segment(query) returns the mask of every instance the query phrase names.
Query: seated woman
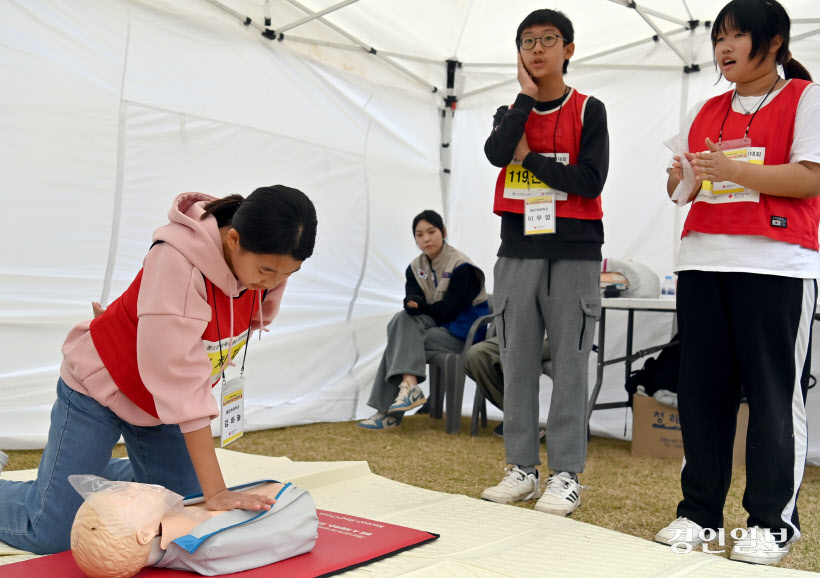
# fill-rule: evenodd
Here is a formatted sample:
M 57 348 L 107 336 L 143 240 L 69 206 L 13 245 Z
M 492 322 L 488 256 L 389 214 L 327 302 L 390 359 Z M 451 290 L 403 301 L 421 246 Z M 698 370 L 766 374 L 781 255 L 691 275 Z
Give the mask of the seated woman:
M 416 243 L 423 253 L 414 259 L 406 271 L 406 293 L 403 310 L 396 314 L 387 326 L 388 342 L 380 363 L 368 404 L 377 410 L 376 414 L 358 425 L 363 428 L 377 430 L 399 426 L 404 413 L 425 403 L 426 399 L 418 384 L 424 381 L 427 360 L 437 352 L 461 352 L 473 320 L 489 312 L 483 272 L 471 262 L 467 256 L 446 243 L 446 230 L 441 216 L 433 210 L 425 210 L 414 218 L 413 227 Z M 475 341 L 480 341 L 485 336 L 483 332 L 476 335 Z

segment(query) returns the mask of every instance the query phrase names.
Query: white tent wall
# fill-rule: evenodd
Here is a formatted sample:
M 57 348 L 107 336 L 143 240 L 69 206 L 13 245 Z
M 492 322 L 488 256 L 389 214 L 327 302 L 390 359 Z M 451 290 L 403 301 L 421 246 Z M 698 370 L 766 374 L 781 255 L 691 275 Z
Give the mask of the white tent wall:
M 487 163 L 482 150 L 496 106 L 511 103 L 517 93 L 511 40 L 520 18 L 543 3 L 527 0 L 510 7 L 495 0 L 414 0 L 400 3 L 363 0 L 324 17 L 336 30 L 317 20 L 286 32 L 283 43 L 264 39 L 255 28 L 268 7 L 274 29 L 335 4 L 336 0 L 304 0 L 305 10 L 294 0 L 223 0 L 235 15 L 203 0 L 25 1 L 0 0 L 0 132 L 0 191 L 6 207 L 1 224 L 16 248 L 0 262 L 0 339 L 10 361 L 0 375 L 0 448 L 43 447 L 63 338 L 72 324 L 88 317 L 89 301 L 103 295 L 112 300 L 126 287 L 141 264 L 153 228 L 163 223 L 172 196 L 193 189 L 219 196 L 279 182 L 304 189 L 316 201 L 321 227 L 316 253 L 290 282 L 279 318 L 263 340 L 251 343 L 248 358 L 248 418 L 252 429 L 366 416 L 366 401 L 385 338 L 384 327 L 401 302 L 404 268 L 415 253 L 408 221 L 422 208 L 442 209 L 439 154 L 441 94 L 431 95 L 430 86 L 445 88 L 445 60 L 454 56 L 463 63 L 456 85 L 459 96 L 500 81 L 511 80 L 494 90 L 461 99 L 455 115 L 446 220 L 452 243 L 470 254 L 486 272 L 491 290 L 499 223 L 490 210 L 497 169 Z M 575 21 L 577 50 L 567 81 L 583 92 L 598 96 L 608 108 L 612 158 L 604 200 L 607 256 L 637 258 L 662 275 L 671 272 L 682 218 L 664 196 L 667 152 L 660 143 L 675 132 L 684 109 L 726 88 L 707 65 L 700 73 L 682 74 L 683 62 L 662 40 L 586 61 L 599 52 L 651 36 L 653 32 L 636 12 L 608 0 L 557 0 L 549 5 L 563 10 Z M 639 313 L 635 344 L 637 349 L 669 338 L 671 315 Z M 707 29 L 672 35 L 687 61 L 704 64 L 712 61 Z M 672 32 L 689 18 L 681 0 L 647 0 L 638 3 L 675 16 L 676 22 L 654 18 L 661 31 Z M 592 432 L 622 437 L 626 412 L 612 410 L 593 413 Z M 812 70 L 820 71 L 820 36 L 796 41 L 791 51 Z M 608 319 L 608 354 L 623 354 L 626 316 L 613 312 Z M 623 400 L 623 370 L 608 367 L 600 401 Z M 819 17 L 813 0 L 783 0 L 794 18 Z M 719 5 L 705 0 L 686 1 L 696 19 L 714 18 Z M 810 430 L 809 456 L 820 463 L 820 441 L 816 426 Z M 812 392 L 808 410 L 810 422 L 820 418 L 820 398 Z M 541 415 L 548 415 L 550 382 L 543 378 Z M 331 45 L 378 47 L 379 57 Z M 382 56 L 413 72 L 417 80 L 405 75 Z M 794 35 L 813 30 L 816 25 L 795 25 Z M 466 392 L 464 410 L 470 410 L 472 395 Z M 250 27 L 240 25 L 245 15 L 254 19 Z
M 13 361 L 0 374 L 0 446 L 7 450 L 44 446 L 63 338 L 73 324 L 89 317 L 90 302 L 106 293 L 111 301 L 125 289 L 141 266 L 153 229 L 162 224 L 175 193 L 196 190 L 220 196 L 279 182 L 307 191 L 317 206 L 321 230 L 315 254 L 291 280 L 272 333 L 249 346 L 247 416 L 250 429 L 320 421 L 346 420 L 361 414 L 359 391 L 368 391 L 374 370 L 367 370 L 383 345 L 385 324 L 399 304 L 403 266 L 414 253 L 408 217 L 419 206 L 440 209 L 438 102 L 426 91 L 391 90 L 294 55 L 288 47 L 253 36 L 219 11 L 203 15 L 181 14 L 146 4 L 84 2 L 3 2 L 1 23 L 3 82 L 1 93 L 4 168 L 0 180 L 4 202 L 3 229 L 16 248 L 2 263 L 0 340 Z M 364 371 L 354 367 L 361 358 Z

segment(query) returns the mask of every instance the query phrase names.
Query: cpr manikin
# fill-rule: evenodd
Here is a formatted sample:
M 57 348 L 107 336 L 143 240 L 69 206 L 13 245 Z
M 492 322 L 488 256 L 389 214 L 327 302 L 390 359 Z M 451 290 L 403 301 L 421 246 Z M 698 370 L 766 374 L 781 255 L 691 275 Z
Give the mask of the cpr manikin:
M 204 575 L 216 575 L 238 572 L 262 566 L 310 551 L 317 538 L 318 520 L 314 503 L 308 492 L 292 485 L 271 481 L 259 482 L 232 489 L 238 491 L 248 490 L 277 500 L 268 511 L 210 511 L 202 504 L 183 505 L 183 497 L 159 486 L 127 482 L 113 482 L 94 476 L 72 476 L 68 479 L 85 500 L 75 516 L 71 534 L 71 549 L 78 566 L 89 578 L 127 578 L 136 574 L 146 565 L 192 571 Z

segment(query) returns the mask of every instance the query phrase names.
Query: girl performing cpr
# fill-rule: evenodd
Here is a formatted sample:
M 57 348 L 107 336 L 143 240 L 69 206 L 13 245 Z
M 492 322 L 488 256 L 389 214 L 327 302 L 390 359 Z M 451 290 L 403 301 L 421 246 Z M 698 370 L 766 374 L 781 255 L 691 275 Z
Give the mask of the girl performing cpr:
M 159 484 L 181 495 L 203 493 L 208 509 L 268 509 L 273 501 L 264 496 L 227 491 L 215 454 L 209 422 L 220 414 L 211 390 L 253 330 L 264 328 L 276 316 L 287 280 L 313 252 L 317 226 L 316 212 L 310 200 L 298 190 L 279 185 L 257 189 L 245 200 L 239 194 L 220 199 L 197 193 L 179 194 L 169 212 L 169 223 L 155 231 L 152 246 L 131 286 L 98 317 L 73 327 L 63 346 L 63 358 L 48 438 L 35 482 L 0 481 L 0 541 L 41 555 L 68 550 L 71 525 L 82 499 L 67 482 L 70 474 L 92 474 L 112 480 Z M 130 460 L 111 460 L 111 450 L 122 435 Z

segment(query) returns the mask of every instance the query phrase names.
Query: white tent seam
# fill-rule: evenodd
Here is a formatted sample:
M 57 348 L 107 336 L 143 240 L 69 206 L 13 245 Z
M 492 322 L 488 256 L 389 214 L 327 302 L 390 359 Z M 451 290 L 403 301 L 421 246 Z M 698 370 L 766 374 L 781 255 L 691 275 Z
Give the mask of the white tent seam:
M 189 118 L 219 124 L 225 126 L 240 128 L 250 130 L 262 134 L 278 137 L 293 142 L 297 142 L 322 149 L 344 153 L 359 158 L 363 155 L 350 149 L 335 148 L 327 145 L 283 134 L 270 130 L 236 122 L 217 119 L 211 117 L 195 114 L 181 110 L 177 110 L 149 104 L 142 102 L 123 99 L 124 104 L 132 104 L 147 109 L 159 112 L 176 115 L 183 115 Z
M 361 286 L 365 277 L 369 252 L 371 230 L 370 217 L 370 190 L 367 166 L 365 162 L 362 168 L 365 196 L 365 230 L 362 263 L 359 276 L 349 304 L 346 320 L 351 329 L 351 333 L 354 351 L 354 357 L 347 373 L 354 380 L 353 371 L 360 358 L 360 351 L 355 326 L 352 322 L 352 316 Z M 358 406 L 359 388 L 354 387 L 350 421 L 355 420 Z M 372 119 L 368 124 L 365 138 L 363 155 L 366 157 L 372 126 Z M 363 107 L 365 111 L 373 97 L 372 91 L 370 97 Z
M 99 303 L 105 308 L 110 294 L 112 280 L 116 262 L 122 207 L 125 155 L 126 127 L 126 121 L 128 102 L 123 98 L 125 91 L 125 85 L 127 76 L 131 26 L 130 10 L 129 12 L 127 24 L 120 90 L 120 101 L 118 121 L 117 150 L 117 169 L 114 200 L 112 211 L 112 221 L 108 257 L 103 282 L 103 287 Z

